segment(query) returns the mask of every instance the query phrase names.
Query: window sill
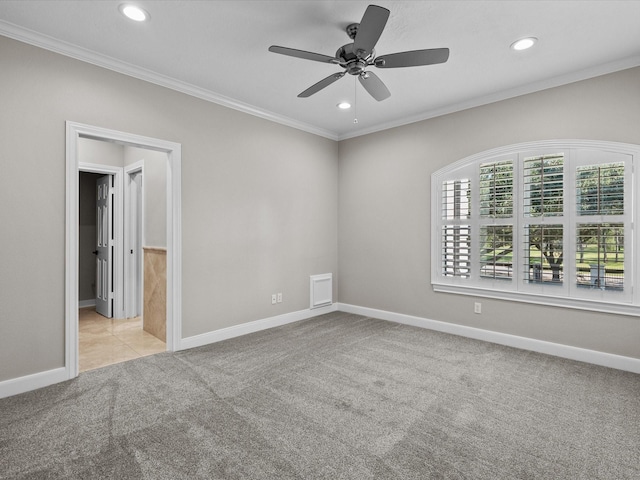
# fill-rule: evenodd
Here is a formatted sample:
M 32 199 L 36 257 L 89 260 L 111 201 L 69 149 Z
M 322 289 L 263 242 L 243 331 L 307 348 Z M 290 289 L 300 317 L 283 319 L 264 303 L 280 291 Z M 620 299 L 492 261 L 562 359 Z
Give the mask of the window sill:
M 531 293 L 499 291 L 480 287 L 468 286 L 463 287 L 455 285 L 432 283 L 433 292 L 450 293 L 464 295 L 535 304 L 545 306 L 550 306 L 583 310 L 613 314 L 636 316 L 640 317 L 640 306 L 629 304 L 581 299 L 576 299 Z

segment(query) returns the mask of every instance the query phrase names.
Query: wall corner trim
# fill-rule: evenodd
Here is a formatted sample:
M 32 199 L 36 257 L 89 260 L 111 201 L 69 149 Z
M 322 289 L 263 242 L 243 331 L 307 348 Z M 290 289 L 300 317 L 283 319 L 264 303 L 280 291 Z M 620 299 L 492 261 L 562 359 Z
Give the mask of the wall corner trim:
M 338 310 L 336 303 L 328 306 L 313 309 L 296 311 L 245 323 L 185 338 L 180 341 L 178 350 L 184 350 L 214 343 L 252 333 L 288 324 L 333 312 Z
M 68 371 L 64 366 L 59 368 L 50 370 L 15 378 L 0 382 L 0 399 L 19 394 L 69 380 Z
M 640 374 L 640 359 L 576 347 L 482 329 L 414 316 L 348 304 L 338 303 L 337 309 L 343 312 L 357 314 L 365 316 L 456 335 L 545 354 Z

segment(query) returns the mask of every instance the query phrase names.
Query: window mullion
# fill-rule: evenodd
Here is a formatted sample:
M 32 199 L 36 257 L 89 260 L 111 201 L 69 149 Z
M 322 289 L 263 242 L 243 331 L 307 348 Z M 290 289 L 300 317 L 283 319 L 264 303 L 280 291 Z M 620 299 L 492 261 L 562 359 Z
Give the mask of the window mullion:
M 515 290 L 522 290 L 524 283 L 524 276 L 521 247 L 521 240 L 524 236 L 522 231 L 523 225 L 522 217 L 523 217 L 524 202 L 522 201 L 522 197 L 524 189 L 524 184 L 522 162 L 523 154 L 514 155 L 513 180 L 513 244 L 513 281 Z
M 480 237 L 479 239 L 480 224 L 479 220 L 480 216 L 480 163 L 477 163 L 471 176 L 471 215 L 469 220 L 471 233 L 471 249 L 472 253 L 471 262 L 471 279 L 475 284 L 479 284 L 480 280 L 480 254 Z
M 565 261 L 564 259 L 565 271 L 565 286 L 567 295 L 573 296 L 576 288 L 577 268 L 576 258 L 577 254 L 577 207 L 576 198 L 577 186 L 576 182 L 577 162 L 578 159 L 574 149 L 568 149 L 565 151 L 564 200 L 564 220 L 565 236 L 564 243 Z

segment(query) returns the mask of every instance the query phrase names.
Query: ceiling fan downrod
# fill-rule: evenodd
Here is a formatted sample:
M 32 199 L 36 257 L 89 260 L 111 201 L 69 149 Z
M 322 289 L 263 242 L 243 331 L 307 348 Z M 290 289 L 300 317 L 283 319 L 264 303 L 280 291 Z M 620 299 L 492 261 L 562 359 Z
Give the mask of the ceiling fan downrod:
M 354 40 L 357 34 L 360 23 L 352 23 L 346 27 L 346 32 L 350 39 Z

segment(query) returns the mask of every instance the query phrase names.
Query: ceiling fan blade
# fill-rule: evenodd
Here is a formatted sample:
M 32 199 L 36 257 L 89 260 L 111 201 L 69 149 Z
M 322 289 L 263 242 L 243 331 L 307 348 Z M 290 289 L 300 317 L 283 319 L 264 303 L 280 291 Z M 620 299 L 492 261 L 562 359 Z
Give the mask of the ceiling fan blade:
M 440 48 L 438 49 L 429 49 L 410 51 L 386 55 L 376 58 L 375 62 L 375 66 L 381 68 L 393 68 L 419 66 L 437 64 L 447 62 L 449 55 L 449 48 Z
M 315 61 L 326 63 L 338 63 L 338 61 L 333 57 L 321 54 L 300 50 L 284 47 L 274 45 L 267 49 L 271 52 L 294 57 L 299 58 Z
M 384 100 L 390 96 L 390 92 L 380 78 L 372 72 L 365 72 L 357 77 L 362 85 L 367 91 L 375 100 L 380 101 Z
M 385 8 L 374 5 L 369 5 L 366 10 L 358 28 L 356 36 L 354 40 L 354 51 L 357 52 L 360 50 L 365 52 L 364 56 L 371 54 L 383 31 L 391 11 Z
M 306 98 L 314 94 L 328 86 L 341 78 L 345 75 L 345 72 L 339 72 L 323 79 L 302 92 L 297 96 L 300 98 Z

